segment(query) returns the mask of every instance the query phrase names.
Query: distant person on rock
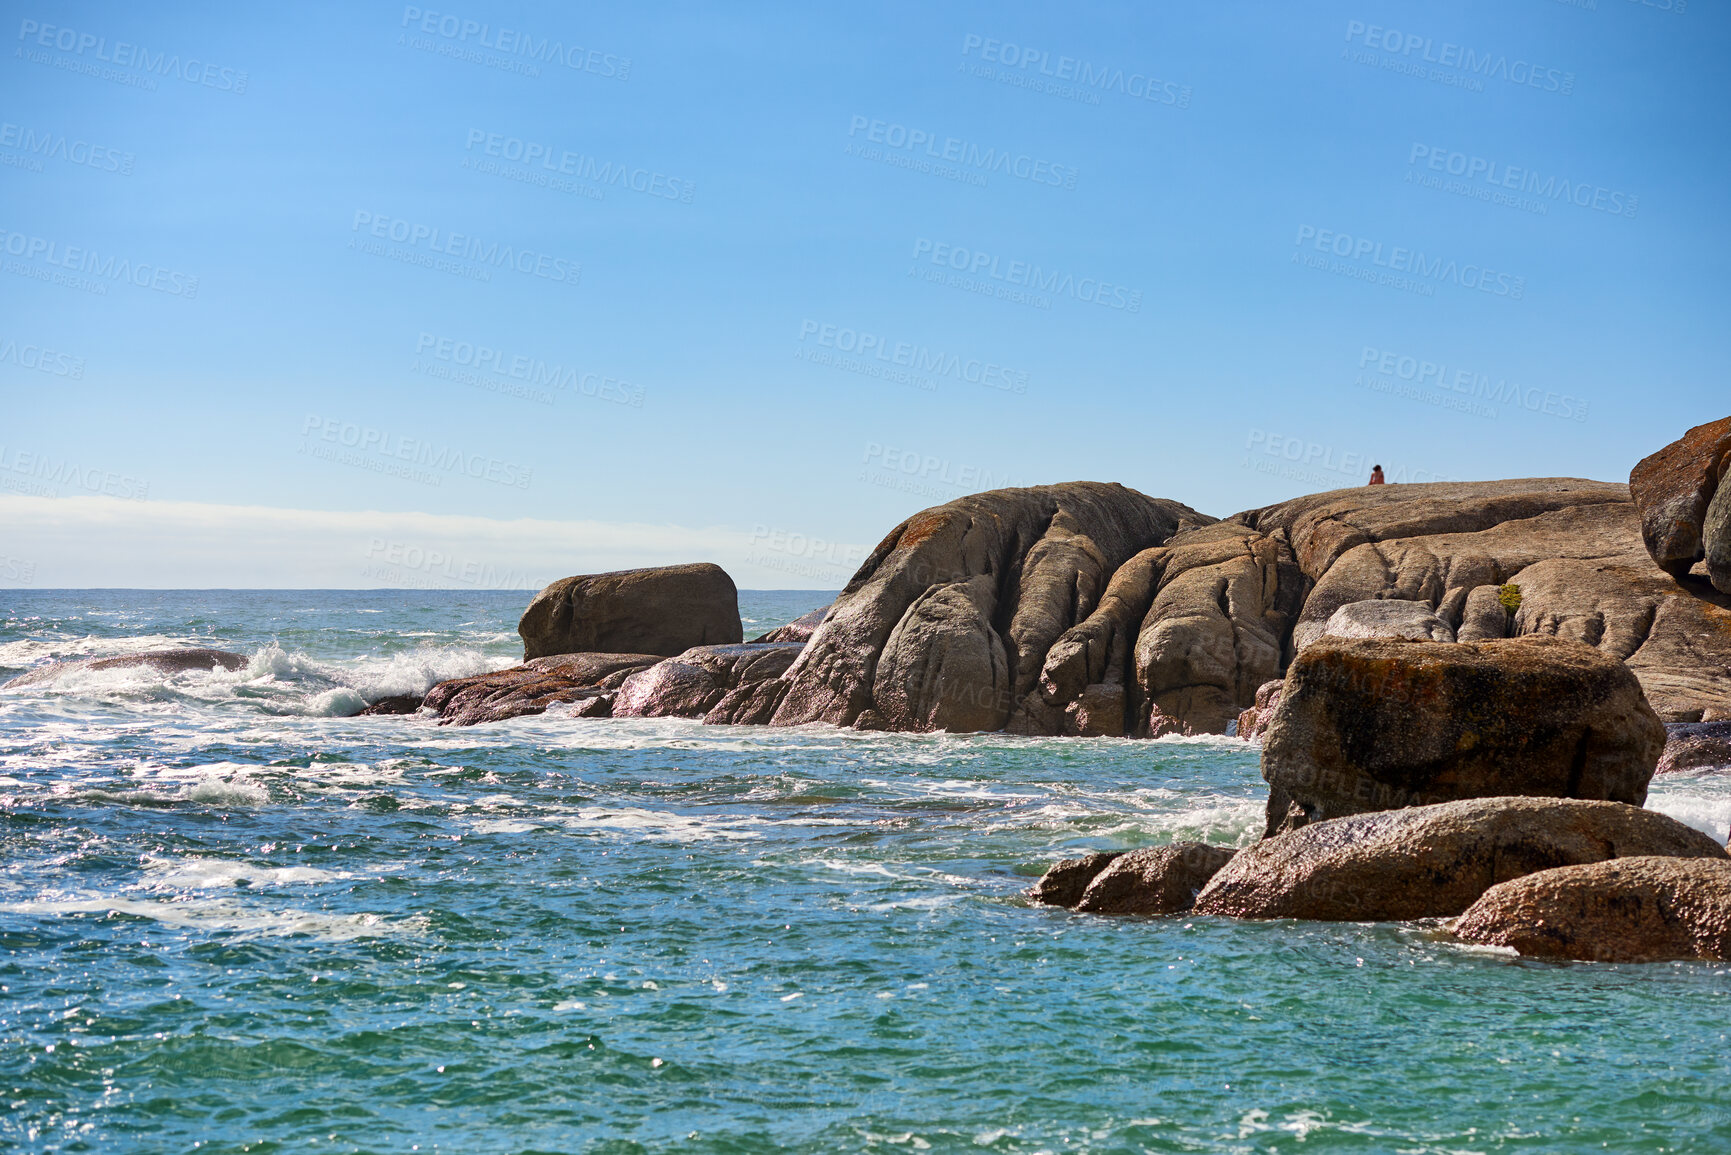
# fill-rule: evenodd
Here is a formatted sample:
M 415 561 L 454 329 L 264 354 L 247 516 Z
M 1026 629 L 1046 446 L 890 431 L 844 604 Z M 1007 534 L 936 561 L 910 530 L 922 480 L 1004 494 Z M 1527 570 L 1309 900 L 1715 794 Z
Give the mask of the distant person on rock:
M 1379 463 L 1373 466 L 1368 485 L 1381 485 L 1385 484 L 1385 479 L 1383 469 Z

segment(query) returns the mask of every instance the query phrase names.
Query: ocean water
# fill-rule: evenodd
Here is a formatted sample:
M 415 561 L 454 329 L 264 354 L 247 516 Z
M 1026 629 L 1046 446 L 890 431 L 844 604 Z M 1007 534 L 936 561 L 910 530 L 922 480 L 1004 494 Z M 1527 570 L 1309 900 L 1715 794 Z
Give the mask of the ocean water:
M 1254 748 L 1234 739 L 1074 740 L 714 727 L 684 721 L 533 718 L 458 730 L 413 717 L 345 717 L 363 701 L 514 662 L 522 592 L 0 592 L 0 679 L 53 659 L 198 643 L 250 654 L 245 671 L 172 676 L 115 670 L 0 695 L 0 1149 L 31 1151 L 831 1152 L 1703 1151 L 1731 1150 L 1731 969 L 1715 964 L 1555 965 L 1450 943 L 1434 925 L 1099 918 L 1031 906 L 1018 894 L 1056 856 L 1190 838 L 1242 845 L 1255 836 L 1265 795 Z M 1658 780 L 1649 804 L 1724 838 L 1731 818 L 1731 786 L 1709 774 Z M 827 601 L 823 594 L 744 592 L 748 637 Z

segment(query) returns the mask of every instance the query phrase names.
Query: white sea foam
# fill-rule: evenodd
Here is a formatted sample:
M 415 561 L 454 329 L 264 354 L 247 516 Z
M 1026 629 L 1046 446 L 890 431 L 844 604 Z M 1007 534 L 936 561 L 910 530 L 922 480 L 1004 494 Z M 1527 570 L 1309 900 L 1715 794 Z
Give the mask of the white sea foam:
M 36 916 L 116 913 L 150 919 L 163 925 L 205 932 L 229 932 L 243 939 L 305 935 L 329 941 L 343 941 L 360 938 L 423 934 L 430 923 L 424 916 L 412 916 L 392 921 L 373 914 L 338 915 L 291 909 L 270 911 L 228 899 L 145 899 L 114 896 L 94 896 L 30 901 L 0 904 L 0 912 Z
M 351 874 L 304 866 L 288 867 L 273 867 L 219 858 L 193 857 L 146 857 L 143 862 L 145 876 L 139 885 L 145 890 L 191 890 L 230 887 L 246 884 L 254 887 L 314 883 L 353 878 Z

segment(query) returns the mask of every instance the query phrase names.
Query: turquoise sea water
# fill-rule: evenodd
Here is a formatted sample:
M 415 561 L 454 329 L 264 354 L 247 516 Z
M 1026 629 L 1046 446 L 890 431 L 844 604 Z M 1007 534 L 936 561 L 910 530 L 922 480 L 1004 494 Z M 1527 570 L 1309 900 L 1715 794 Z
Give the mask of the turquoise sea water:
M 1028 905 L 1018 894 L 1055 856 L 1187 837 L 1242 844 L 1259 828 L 1264 793 L 1255 749 L 1233 739 L 1142 742 L 710 727 L 687 721 L 532 718 L 460 730 L 405 717 L 342 717 L 360 701 L 513 662 L 522 592 L 0 592 L 0 679 L 51 659 L 198 643 L 254 655 L 239 674 L 94 673 L 0 695 L 0 1148 L 30 1151 L 685 1151 L 1254 1152 L 1726 1151 L 1731 1148 L 1731 969 L 1713 965 L 1551 965 L 1451 944 L 1433 926 L 1089 918 Z M 1725 837 L 1731 787 L 1706 774 L 1658 781 L 1650 804 Z M 825 595 L 743 593 L 749 636 L 824 602 Z

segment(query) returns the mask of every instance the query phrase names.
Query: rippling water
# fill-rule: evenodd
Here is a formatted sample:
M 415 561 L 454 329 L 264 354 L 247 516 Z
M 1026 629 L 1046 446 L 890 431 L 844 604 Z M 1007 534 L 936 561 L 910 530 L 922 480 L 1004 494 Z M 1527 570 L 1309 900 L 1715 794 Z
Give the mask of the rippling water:
M 1182 837 L 1241 844 L 1254 837 L 1265 795 L 1254 749 L 1233 739 L 1137 741 L 883 734 L 541 717 L 461 730 L 404 717 L 342 717 L 362 701 L 514 662 L 523 593 L 14 591 L 0 594 L 0 679 L 51 659 L 198 643 L 253 655 L 237 674 L 91 673 L 0 696 L 0 1145 L 26 1150 L 596 1152 L 646 1151 L 1723 1151 L 1731 1147 L 1731 971 L 1708 965 L 1550 965 L 1448 943 L 1433 926 L 1088 918 L 1027 905 L 1017 893 L 1053 858 L 1079 849 L 1154 844 Z M 1659 781 L 1650 804 L 1724 838 L 1731 787 L 1704 774 Z M 814 607 L 824 595 L 745 592 L 748 637 Z

